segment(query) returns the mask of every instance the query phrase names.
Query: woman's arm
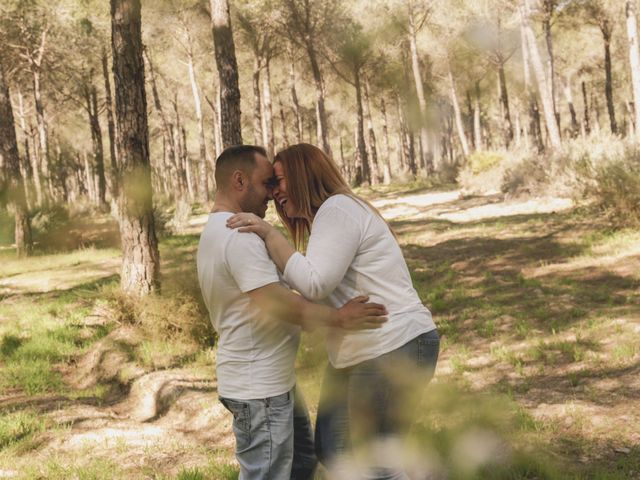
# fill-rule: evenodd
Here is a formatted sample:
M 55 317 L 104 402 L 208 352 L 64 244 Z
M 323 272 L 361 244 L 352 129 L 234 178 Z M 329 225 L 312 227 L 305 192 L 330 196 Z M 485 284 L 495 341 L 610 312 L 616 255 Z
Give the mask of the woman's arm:
M 320 209 L 314 219 L 312 231 L 305 255 L 295 252 L 288 260 L 283 275 L 286 282 L 309 300 L 320 300 L 328 297 L 343 280 L 359 249 L 362 239 L 361 222 L 340 206 L 332 205 Z M 359 292 L 365 294 L 368 292 Z
M 295 252 L 295 250 L 280 231 L 270 224 L 256 215 L 251 213 L 241 213 L 231 216 L 227 221 L 228 228 L 239 228 L 239 232 L 252 232 L 258 234 L 264 241 L 270 256 L 276 265 L 280 272 L 284 272 L 285 267 L 289 259 Z
M 282 273 L 285 281 L 309 300 L 320 300 L 329 296 L 342 280 L 355 257 L 361 241 L 362 234 L 358 220 L 341 207 L 334 205 L 320 209 L 314 220 L 312 233 L 309 239 L 306 256 L 296 252 L 286 239 L 277 229 L 254 214 L 246 213 L 235 214 L 226 222 L 229 228 L 239 228 L 241 232 L 253 232 L 263 238 L 272 259 Z

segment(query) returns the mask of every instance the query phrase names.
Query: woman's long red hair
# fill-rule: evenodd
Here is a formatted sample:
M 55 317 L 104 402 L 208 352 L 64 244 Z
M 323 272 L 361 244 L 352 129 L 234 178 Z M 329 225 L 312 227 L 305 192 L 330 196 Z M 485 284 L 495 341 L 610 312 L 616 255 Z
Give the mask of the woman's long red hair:
M 299 214 L 296 218 L 289 218 L 280 205 L 276 202 L 276 210 L 281 220 L 291 235 L 296 250 L 303 250 L 306 245 L 312 221 L 316 213 L 324 201 L 335 194 L 345 194 L 366 204 L 377 214 L 381 216 L 377 209 L 368 202 L 355 194 L 341 174 L 335 162 L 320 149 L 310 144 L 302 143 L 292 145 L 277 153 L 273 163 L 280 162 L 282 166 L 287 185 L 287 195 L 290 201 L 297 207 Z

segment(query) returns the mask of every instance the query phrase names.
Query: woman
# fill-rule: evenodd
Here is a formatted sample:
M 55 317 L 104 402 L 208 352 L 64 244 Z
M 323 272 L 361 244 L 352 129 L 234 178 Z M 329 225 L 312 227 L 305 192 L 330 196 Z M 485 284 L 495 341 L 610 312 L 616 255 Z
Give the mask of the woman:
M 369 295 L 372 302 L 384 304 L 388 311 L 388 322 L 378 329 L 354 331 L 331 330 L 327 337 L 327 348 L 330 361 L 323 383 L 316 430 L 318 457 L 325 465 L 334 463 L 354 442 L 371 452 L 372 445 L 405 434 L 417 407 L 417 394 L 433 375 L 439 351 L 439 338 L 430 313 L 422 304 L 413 286 L 407 266 L 395 237 L 379 213 L 371 204 L 355 195 L 341 176 L 335 163 L 318 148 L 308 144 L 297 144 L 277 153 L 274 162 L 276 184 L 273 190 L 277 211 L 299 251 L 306 247 L 306 254 L 298 253 L 277 229 L 255 215 L 242 213 L 230 218 L 227 226 L 257 233 L 263 238 L 271 256 L 289 285 L 310 300 L 327 302 L 338 307 L 357 295 Z M 370 462 L 368 474 L 376 478 L 405 478 L 401 471 L 379 458 L 381 465 Z

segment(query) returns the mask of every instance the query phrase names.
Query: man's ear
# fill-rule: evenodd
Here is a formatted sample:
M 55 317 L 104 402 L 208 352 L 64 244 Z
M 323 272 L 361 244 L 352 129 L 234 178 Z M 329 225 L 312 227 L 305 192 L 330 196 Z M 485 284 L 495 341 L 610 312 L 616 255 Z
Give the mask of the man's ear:
M 247 180 L 244 173 L 240 170 L 235 170 L 232 175 L 232 184 L 234 189 L 239 191 L 243 190 L 247 181 Z

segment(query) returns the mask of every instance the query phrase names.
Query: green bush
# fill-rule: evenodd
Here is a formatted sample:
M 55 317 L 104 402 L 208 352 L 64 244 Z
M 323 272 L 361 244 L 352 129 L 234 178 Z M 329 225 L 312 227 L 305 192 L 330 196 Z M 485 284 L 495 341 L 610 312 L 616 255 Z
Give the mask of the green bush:
M 31 223 L 32 228 L 35 234 L 43 236 L 53 230 L 57 230 L 69 222 L 69 214 L 65 206 L 58 204 L 51 204 L 53 205 L 44 206 L 37 209 L 32 216 Z
M 629 149 L 620 157 L 598 161 L 586 156 L 575 162 L 575 168 L 578 184 L 584 197 L 594 199 L 598 207 L 609 215 L 611 219 L 618 223 L 626 225 L 640 225 L 640 151 Z
M 595 195 L 601 207 L 622 223 L 640 225 L 640 159 L 636 152 L 633 157 L 628 157 L 596 169 L 596 177 L 597 186 Z
M 504 161 L 504 157 L 501 153 L 493 151 L 478 151 L 472 153 L 468 158 L 468 166 L 474 175 L 487 171 L 497 166 Z

